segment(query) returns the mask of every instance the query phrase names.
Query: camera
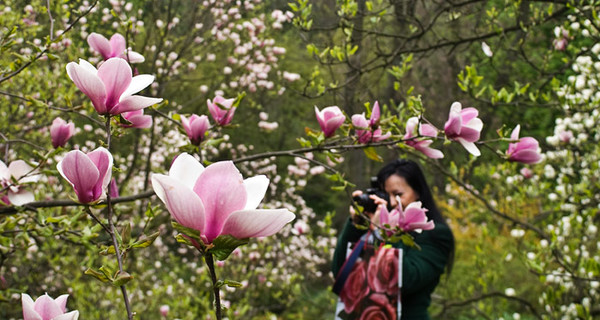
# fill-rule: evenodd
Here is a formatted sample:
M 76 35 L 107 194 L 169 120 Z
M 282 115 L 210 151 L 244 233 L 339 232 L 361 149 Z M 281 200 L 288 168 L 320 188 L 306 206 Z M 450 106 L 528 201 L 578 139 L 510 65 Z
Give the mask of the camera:
M 372 213 L 376 211 L 377 207 L 374 200 L 370 198 L 370 195 L 375 195 L 385 200 L 389 203 L 389 195 L 384 191 L 379 188 L 379 184 L 377 178 L 378 177 L 371 177 L 371 188 L 366 189 L 361 195 L 353 197 L 353 200 L 359 205 L 363 207 L 365 212 L 370 212 Z

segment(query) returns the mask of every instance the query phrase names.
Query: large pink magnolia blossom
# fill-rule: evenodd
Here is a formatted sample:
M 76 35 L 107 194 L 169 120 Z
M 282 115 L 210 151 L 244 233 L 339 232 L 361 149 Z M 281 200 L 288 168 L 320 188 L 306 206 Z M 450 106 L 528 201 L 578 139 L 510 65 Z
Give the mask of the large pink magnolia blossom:
M 232 106 L 236 99 L 232 98 L 226 99 L 220 96 L 216 96 L 213 100 L 207 99 L 207 105 L 210 113 L 213 118 L 217 124 L 223 126 L 229 124 L 232 120 L 236 108 Z
M 412 147 L 426 155 L 428 157 L 434 159 L 439 159 L 444 157 L 444 154 L 439 150 L 428 147 L 433 143 L 433 140 L 427 137 L 437 137 L 438 131 L 435 127 L 429 124 L 422 124 L 417 117 L 412 117 L 408 119 L 406 126 L 406 133 L 404 136 L 404 143 Z M 418 126 L 418 135 L 416 134 L 417 130 L 417 124 Z
M 244 180 L 232 161 L 223 161 L 214 163 L 205 168 L 189 154 L 184 153 L 179 155 L 173 163 L 169 171 L 169 175 L 157 174 L 152 174 L 152 186 L 157 195 L 163 202 L 174 219 L 183 226 L 200 231 L 200 235 L 205 243 L 212 243 L 219 235 L 230 235 L 238 239 L 269 236 L 275 234 L 286 224 L 294 219 L 295 215 L 286 209 L 256 209 L 264 196 L 269 184 L 269 179 L 262 175 L 249 178 Z
M 67 153 L 63 160 L 56 165 L 59 172 L 73 187 L 80 203 L 91 203 L 97 201 L 104 195 L 111 180 L 113 162 L 113 158 L 110 152 L 102 146 L 95 150 L 86 154 L 78 150 L 74 150 Z
M 333 136 L 335 132 L 344 122 L 346 118 L 340 109 L 336 106 L 329 106 L 320 111 L 315 105 L 315 111 L 317 120 L 326 138 Z
M 121 127 L 130 128 L 138 128 L 142 129 L 151 127 L 153 122 L 152 116 L 148 115 L 144 115 L 143 109 L 137 110 L 123 113 L 121 114 L 124 119 L 131 123 L 129 124 L 118 123 Z
M 428 221 L 426 215 L 427 209 L 421 207 L 422 203 L 419 201 L 413 202 L 408 205 L 404 211 L 400 201 L 398 201 L 399 205 L 390 212 L 389 212 L 386 206 L 381 206 L 380 220 L 381 226 L 388 224 L 392 230 L 397 227 L 404 232 L 416 231 L 419 232 L 423 230 L 430 230 L 434 228 L 434 223 L 432 220 Z M 390 236 L 394 233 L 391 231 L 387 231 L 388 236 Z
M 510 143 L 507 152 L 508 160 L 513 161 L 529 164 L 533 164 L 537 163 L 541 161 L 541 156 L 539 152 L 539 144 L 536 139 L 531 137 L 527 137 L 519 138 L 520 129 L 520 125 L 517 125 L 514 129 L 511 134 L 511 140 L 519 141 L 514 143 Z
M 115 115 L 142 109 L 162 101 L 162 98 L 153 98 L 136 95 L 133 95 L 150 85 L 154 81 L 154 77 L 150 75 L 138 75 L 132 78 L 132 71 L 130 66 L 124 59 L 118 58 L 110 58 L 97 69 L 87 61 L 80 59 L 79 64 L 72 62 L 68 63 L 66 67 L 68 75 L 78 88 L 89 97 L 98 113 L 102 115 Z
M 182 115 L 180 116 L 183 127 L 193 145 L 199 145 L 204 139 L 207 131 L 208 131 L 210 124 L 207 116 L 203 115 L 199 116 L 195 114 L 192 114 L 189 119 Z
M 37 182 L 40 178 L 40 175 L 34 173 L 34 168 L 29 165 L 23 160 L 12 161 L 7 167 L 4 162 L 0 160 L 0 193 L 7 192 L 5 200 L 9 200 L 10 204 L 19 206 L 34 201 L 34 194 L 30 191 L 24 188 L 24 184 Z
M 77 320 L 79 315 L 77 310 L 66 313 L 66 305 L 68 297 L 68 294 L 62 295 L 53 300 L 48 294 L 40 296 L 35 301 L 27 294 L 21 293 L 23 313 L 23 320 Z
M 478 117 L 478 110 L 474 108 L 468 108 L 462 109 L 462 105 L 458 102 L 454 102 L 451 106 L 449 118 L 445 124 L 444 129 L 445 134 L 449 139 L 457 141 L 469 152 L 475 156 L 479 156 L 480 152 L 474 142 L 479 140 L 481 131 L 483 127 L 483 122 Z
M 129 63 L 140 63 L 145 61 L 145 58 L 140 54 L 134 51 L 126 50 L 126 40 L 120 33 L 116 33 L 111 37 L 110 41 L 102 35 L 93 32 L 88 36 L 87 41 L 91 48 L 101 54 L 104 60 L 107 60 L 114 57 L 127 59 Z
M 61 118 L 57 116 L 53 121 L 52 125 L 50 127 L 50 133 L 53 147 L 55 148 L 62 147 L 66 144 L 69 139 L 73 136 L 75 128 L 74 123 L 70 122 L 67 122 Z

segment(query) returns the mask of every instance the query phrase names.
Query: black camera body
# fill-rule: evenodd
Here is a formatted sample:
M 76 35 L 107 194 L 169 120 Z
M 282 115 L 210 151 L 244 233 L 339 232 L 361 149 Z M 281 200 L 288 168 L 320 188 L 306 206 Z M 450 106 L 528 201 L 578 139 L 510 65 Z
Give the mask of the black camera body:
M 353 197 L 353 200 L 359 205 L 363 207 L 365 212 L 369 212 L 373 213 L 377 210 L 377 205 L 374 200 L 370 198 L 370 195 L 375 195 L 385 200 L 389 203 L 389 195 L 384 191 L 380 189 L 378 184 L 377 177 L 371 177 L 371 188 L 366 189 L 361 195 Z

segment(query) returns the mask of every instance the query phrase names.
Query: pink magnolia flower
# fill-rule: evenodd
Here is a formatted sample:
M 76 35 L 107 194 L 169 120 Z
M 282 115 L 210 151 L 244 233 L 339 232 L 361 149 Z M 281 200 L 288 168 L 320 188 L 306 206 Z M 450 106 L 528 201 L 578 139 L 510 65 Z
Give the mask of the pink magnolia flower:
M 161 316 L 166 317 L 167 317 L 168 314 L 170 310 L 170 307 L 167 305 L 162 305 L 161 307 L 160 305 L 159 311 L 161 315 Z
M 193 113 L 189 119 L 182 115 L 180 116 L 183 127 L 187 134 L 193 145 L 199 145 L 203 141 L 208 130 L 210 125 L 209 123 L 208 116 L 204 115 L 199 116 Z
M 207 99 L 207 103 L 209 111 L 211 115 L 217 124 L 223 126 L 228 124 L 231 122 L 235 112 L 233 105 L 236 99 L 232 98 L 230 99 L 226 99 L 221 96 L 217 95 L 213 100 Z
M 369 122 L 369 126 L 372 128 L 376 128 L 379 126 L 380 114 L 381 116 L 380 108 L 378 102 L 379 101 L 375 101 L 373 107 L 373 111 L 372 109 L 371 116 Z
M 40 296 L 34 301 L 28 294 L 22 293 L 21 297 L 22 299 L 23 316 L 24 320 L 77 320 L 79 315 L 77 310 L 66 313 L 66 306 L 68 295 L 66 294 L 53 299 L 47 294 Z
M 120 33 L 116 33 L 111 37 L 110 41 L 102 35 L 93 32 L 88 36 L 87 41 L 91 48 L 101 54 L 104 60 L 106 60 L 115 57 L 126 59 L 131 63 L 140 63 L 145 61 L 144 57 L 140 54 L 134 51 L 126 50 L 126 40 Z
M 359 143 L 363 143 L 376 142 L 384 140 L 390 137 L 391 133 L 389 132 L 382 136 L 382 132 L 381 128 L 377 128 L 377 125 L 372 126 L 373 120 L 373 114 L 370 121 L 367 121 L 364 113 L 361 114 L 356 114 L 352 116 L 352 123 L 355 128 L 357 137 Z
M 4 162 L 0 160 L 0 192 L 7 191 L 6 198 L 2 200 L 8 200 L 9 204 L 15 205 L 19 206 L 34 201 L 34 194 L 30 191 L 23 188 L 24 184 L 37 182 L 40 178 L 40 174 L 34 174 L 34 168 L 29 165 L 24 160 L 18 160 L 11 162 L 7 167 Z
M 433 126 L 429 124 L 425 124 L 419 123 L 419 119 L 416 117 L 412 117 L 408 119 L 406 126 L 406 133 L 404 136 L 404 143 L 412 147 L 426 155 L 428 157 L 434 159 L 439 159 L 444 157 L 444 155 L 440 150 L 434 149 L 429 147 L 434 141 L 425 137 L 437 137 L 438 130 Z M 425 138 L 416 138 L 419 137 L 415 134 L 417 125 L 419 125 L 418 130 L 419 136 L 423 137 Z
M 152 179 L 153 188 L 157 195 L 163 202 L 172 216 L 179 224 L 199 231 L 204 242 L 209 244 L 220 235 L 230 235 L 238 239 L 269 236 L 277 232 L 286 224 L 295 218 L 294 214 L 285 209 L 260 210 L 256 209 L 264 196 L 270 181 L 263 175 L 253 177 L 244 180 L 232 161 L 223 161 L 214 163 L 205 168 L 189 154 L 183 153 L 176 158 L 169 171 L 169 175 L 153 174 Z
M 389 224 L 390 228 L 395 229 L 396 227 L 405 232 L 415 231 L 419 232 L 423 230 L 430 230 L 434 228 L 434 223 L 432 220 L 428 221 L 426 215 L 427 209 L 421 207 L 422 203 L 419 201 L 413 202 L 408 205 L 404 211 L 399 201 L 398 200 L 399 205 L 390 212 L 388 210 L 385 206 L 381 206 L 380 221 L 381 225 Z M 387 231 L 388 236 L 390 236 L 394 233 L 391 231 Z
M 315 111 L 318 122 L 326 138 L 333 136 L 336 130 L 342 125 L 346 118 L 340 109 L 336 106 L 329 106 L 320 111 L 315 105 Z
M 507 151 L 508 161 L 514 161 L 529 164 L 537 163 L 541 161 L 541 156 L 538 150 L 539 146 L 538 142 L 535 138 L 529 137 L 524 137 L 519 139 L 520 125 L 517 125 L 514 129 L 511 134 L 511 140 L 519 141 L 515 143 L 510 143 Z
M 74 150 L 67 153 L 63 160 L 56 165 L 59 172 L 73 187 L 80 203 L 90 203 L 99 200 L 104 194 L 111 179 L 113 162 L 113 158 L 111 154 L 107 149 L 100 147 L 93 151 L 86 154 L 78 150 Z
M 84 60 L 80 59 L 79 64 L 72 62 L 68 63 L 66 68 L 69 77 L 81 91 L 90 98 L 97 112 L 102 115 L 115 115 L 123 113 L 142 109 L 162 101 L 162 99 L 133 95 L 145 88 L 154 81 L 154 77 L 150 75 L 138 75 L 132 78 L 132 71 L 130 66 L 124 59 L 118 58 L 110 58 L 97 69 L 88 62 Z
M 459 102 L 454 102 L 451 106 L 449 118 L 445 124 L 444 129 L 446 135 L 449 139 L 457 141 L 469 152 L 475 156 L 479 156 L 480 152 L 474 143 L 479 140 L 481 131 L 483 127 L 483 122 L 478 117 L 478 111 L 474 108 L 465 108 L 464 110 Z
M 52 124 L 50 128 L 50 133 L 53 147 L 55 148 L 62 147 L 66 144 L 69 139 L 73 136 L 75 127 L 73 122 L 68 123 L 60 117 L 54 119 Z
M 153 122 L 152 116 L 148 115 L 144 115 L 144 110 L 134 110 L 136 111 L 125 112 L 121 114 L 123 118 L 132 124 L 125 124 L 119 123 L 120 127 L 131 128 L 138 128 L 142 129 L 151 127 Z

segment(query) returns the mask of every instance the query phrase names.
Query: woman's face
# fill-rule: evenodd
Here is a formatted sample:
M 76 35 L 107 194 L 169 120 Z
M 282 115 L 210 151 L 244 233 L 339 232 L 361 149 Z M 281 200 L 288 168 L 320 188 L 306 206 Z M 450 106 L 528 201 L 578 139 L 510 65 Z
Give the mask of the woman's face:
M 390 201 L 390 207 L 395 208 L 398 204 L 396 197 L 398 195 L 402 203 L 402 208 L 406 208 L 407 205 L 413 202 L 418 201 L 419 196 L 409 185 L 404 178 L 396 174 L 389 177 L 385 182 L 384 186 L 385 190 L 389 195 Z

